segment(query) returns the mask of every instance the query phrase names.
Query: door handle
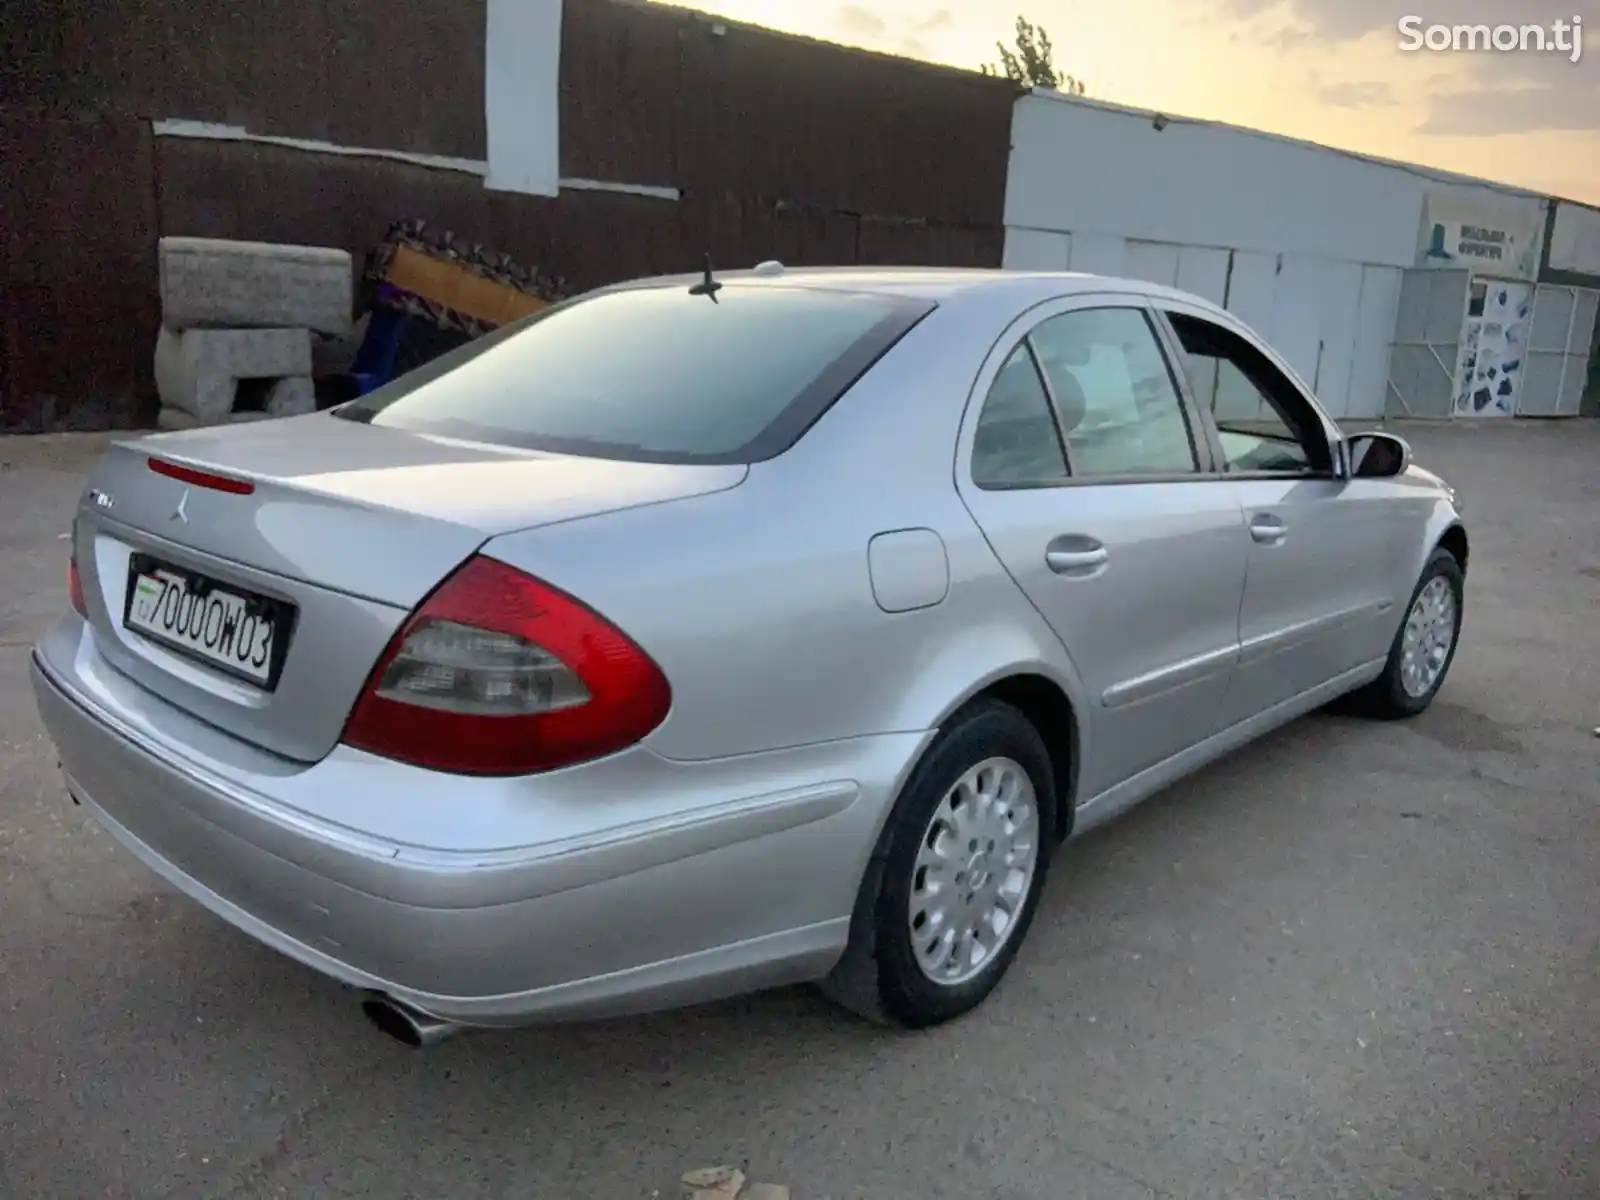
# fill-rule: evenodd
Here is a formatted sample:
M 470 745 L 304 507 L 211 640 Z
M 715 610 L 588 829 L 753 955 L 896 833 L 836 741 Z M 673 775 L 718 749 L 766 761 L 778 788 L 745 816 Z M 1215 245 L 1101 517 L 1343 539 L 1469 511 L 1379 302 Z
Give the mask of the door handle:
M 1107 549 L 1102 545 L 1079 550 L 1055 549 L 1047 549 L 1045 556 L 1046 564 L 1052 571 L 1061 574 L 1083 571 L 1104 565 L 1108 561 L 1109 555 Z
M 1259 544 L 1276 545 L 1285 540 L 1287 533 L 1286 525 L 1281 519 L 1268 515 L 1259 515 L 1252 519 L 1250 526 L 1250 533 L 1253 540 Z

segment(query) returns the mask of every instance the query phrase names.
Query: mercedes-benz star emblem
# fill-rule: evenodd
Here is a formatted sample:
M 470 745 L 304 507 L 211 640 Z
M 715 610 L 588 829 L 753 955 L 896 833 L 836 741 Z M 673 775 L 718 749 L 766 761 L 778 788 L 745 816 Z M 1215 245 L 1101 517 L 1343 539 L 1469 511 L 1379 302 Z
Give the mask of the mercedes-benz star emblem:
M 181 496 L 177 505 L 169 519 L 181 522 L 187 524 L 189 520 L 186 509 L 188 499 L 190 494 L 187 488 Z

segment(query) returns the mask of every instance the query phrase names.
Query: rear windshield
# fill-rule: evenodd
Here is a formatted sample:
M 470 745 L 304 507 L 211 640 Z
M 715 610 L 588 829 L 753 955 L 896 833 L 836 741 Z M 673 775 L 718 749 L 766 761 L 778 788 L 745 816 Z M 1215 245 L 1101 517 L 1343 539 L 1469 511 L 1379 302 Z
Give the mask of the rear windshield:
M 933 307 L 926 301 L 877 294 L 728 282 L 711 297 L 691 294 L 687 285 L 654 286 L 599 293 L 571 301 L 470 343 L 335 411 L 338 417 L 411 430 L 553 452 L 668 463 L 758 462 L 785 451 L 884 353 Z

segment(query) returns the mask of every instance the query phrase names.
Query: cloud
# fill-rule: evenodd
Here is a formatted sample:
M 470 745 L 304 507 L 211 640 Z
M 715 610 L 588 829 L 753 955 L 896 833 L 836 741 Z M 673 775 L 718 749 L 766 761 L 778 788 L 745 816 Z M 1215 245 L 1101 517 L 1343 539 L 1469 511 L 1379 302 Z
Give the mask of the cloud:
M 1319 100 L 1331 106 L 1349 109 L 1363 109 L 1392 106 L 1398 103 L 1390 84 L 1382 81 L 1344 81 L 1320 88 L 1316 94 Z
M 886 32 L 887 26 L 883 19 L 865 8 L 853 4 L 840 7 L 834 14 L 834 21 L 843 31 L 854 36 L 865 38 L 879 38 Z
M 1553 131 L 1600 131 L 1600 83 L 1592 72 L 1564 61 L 1552 71 L 1539 68 L 1553 65 L 1547 60 L 1534 61 L 1531 55 L 1484 55 L 1462 82 L 1478 85 L 1457 91 L 1434 92 L 1429 98 L 1429 116 L 1418 131 L 1429 134 L 1456 135 L 1471 131 L 1485 136 Z
M 1292 54 L 1310 47 L 1314 41 L 1313 36 L 1307 31 L 1288 26 L 1266 29 L 1253 29 L 1237 30 L 1229 33 L 1228 41 L 1231 46 L 1258 48 L 1262 47 L 1288 54 Z
M 1419 56 L 1433 61 L 1428 112 L 1418 132 L 1439 136 L 1490 136 L 1551 131 L 1600 130 L 1600 87 L 1591 57 L 1600 64 L 1600 0 L 1570 0 L 1532 13 L 1504 0 L 1207 0 L 1215 11 L 1247 22 L 1247 35 L 1258 44 L 1286 51 L 1334 50 L 1360 38 L 1394 38 L 1397 74 Z M 1399 21 L 1408 14 L 1418 17 L 1421 25 L 1519 25 L 1580 17 L 1585 31 L 1585 55 L 1574 65 L 1568 52 L 1401 51 Z M 1445 67 L 1459 69 L 1461 74 L 1441 76 Z
M 922 16 L 896 15 L 888 19 L 859 4 L 847 4 L 834 11 L 833 22 L 846 35 L 858 40 L 889 45 L 899 52 L 916 57 L 925 57 L 928 48 L 924 40 L 926 35 L 936 33 L 951 26 L 954 20 L 952 10 L 941 7 Z
M 1535 86 L 1515 88 L 1504 86 L 1435 94 L 1431 97 L 1429 115 L 1416 131 L 1425 135 L 1482 137 L 1541 132 L 1600 132 L 1600 92 L 1591 83 L 1585 90 Z
M 1584 58 L 1573 64 L 1568 51 L 1464 51 L 1416 52 L 1463 69 L 1452 89 L 1435 85 L 1428 98 L 1428 115 L 1417 132 L 1439 136 L 1484 136 L 1583 131 L 1600 132 L 1600 79 L 1588 55 L 1600 60 L 1600 15 L 1597 11 Z M 1585 3 L 1600 9 L 1600 0 L 1581 0 L 1577 7 Z
M 1257 34 L 1257 39 L 1270 48 L 1287 53 L 1294 53 L 1312 48 L 1316 45 L 1317 40 L 1314 34 L 1309 30 L 1292 26 L 1284 26 Z

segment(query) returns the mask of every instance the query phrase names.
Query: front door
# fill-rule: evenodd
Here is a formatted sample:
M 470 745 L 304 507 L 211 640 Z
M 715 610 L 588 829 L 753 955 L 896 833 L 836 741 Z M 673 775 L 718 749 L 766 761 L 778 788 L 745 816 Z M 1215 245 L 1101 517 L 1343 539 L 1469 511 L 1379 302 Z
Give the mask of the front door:
M 1230 721 L 1240 721 L 1302 696 L 1352 670 L 1384 656 L 1399 619 L 1394 588 L 1406 534 L 1384 481 L 1341 479 L 1335 474 L 1331 433 L 1311 399 L 1242 332 L 1223 325 L 1197 309 L 1170 308 L 1165 314 L 1188 360 L 1190 372 L 1215 377 L 1215 401 L 1205 419 L 1247 528 L 1249 558 L 1239 622 L 1240 656 L 1229 699 Z
M 1389 588 L 1394 577 L 1396 506 L 1383 496 L 1385 481 L 1311 479 L 1247 481 L 1236 484 L 1251 538 L 1245 597 L 1240 614 L 1241 657 L 1234 683 L 1234 715 L 1240 719 L 1296 698 L 1386 654 L 1400 616 Z
M 980 378 L 986 400 L 974 410 L 971 452 L 957 470 L 960 493 L 1003 565 L 1062 640 L 1090 697 L 1079 797 L 1080 804 L 1217 732 L 1238 647 L 1237 631 L 1248 543 L 1237 498 L 1227 481 L 1202 474 L 1211 457 L 1143 302 L 1123 296 L 1064 301 L 1030 328 L 1013 329 Z

